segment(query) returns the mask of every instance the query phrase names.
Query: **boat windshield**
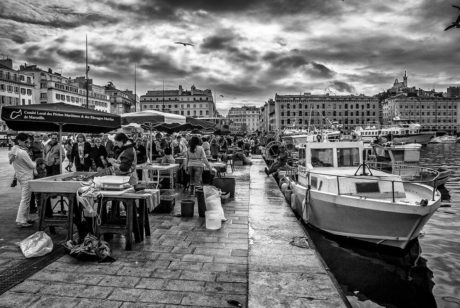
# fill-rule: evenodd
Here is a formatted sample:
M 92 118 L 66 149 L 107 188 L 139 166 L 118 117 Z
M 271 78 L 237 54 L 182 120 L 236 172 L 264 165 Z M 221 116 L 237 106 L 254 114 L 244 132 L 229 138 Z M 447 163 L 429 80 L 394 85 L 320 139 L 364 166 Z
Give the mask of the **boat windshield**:
M 357 148 L 338 148 L 337 151 L 337 159 L 338 167 L 345 167 L 358 166 L 360 163 L 359 149 Z
M 333 149 L 311 149 L 311 163 L 313 167 L 333 167 Z

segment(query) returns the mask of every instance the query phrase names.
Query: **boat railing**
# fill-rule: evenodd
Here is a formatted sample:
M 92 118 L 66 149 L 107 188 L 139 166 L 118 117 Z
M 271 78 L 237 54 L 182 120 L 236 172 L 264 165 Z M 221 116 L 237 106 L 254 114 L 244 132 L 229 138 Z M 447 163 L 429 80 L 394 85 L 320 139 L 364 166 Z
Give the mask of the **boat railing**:
M 329 177 L 335 177 L 337 182 L 337 187 L 338 195 L 341 195 L 340 182 L 340 178 L 351 179 L 357 179 L 371 182 L 375 182 L 377 176 L 379 182 L 391 182 L 391 192 L 393 204 L 396 201 L 397 192 L 395 189 L 395 183 L 415 183 L 426 184 L 433 187 L 432 197 L 432 201 L 436 200 L 435 199 L 436 187 L 437 187 L 436 183 L 439 176 L 439 172 L 435 170 L 430 168 L 420 167 L 416 166 L 422 171 L 421 176 L 417 178 L 411 177 L 405 178 L 402 176 L 399 177 L 402 179 L 385 179 L 377 175 L 375 177 L 372 173 L 372 170 L 377 170 L 385 172 L 388 172 L 388 170 L 384 169 L 384 165 L 388 165 L 390 164 L 381 163 L 375 162 L 377 163 L 369 162 L 371 163 L 360 164 L 356 172 L 363 170 L 361 175 L 335 175 L 328 173 L 315 172 L 314 170 L 306 171 L 307 179 L 310 188 L 311 186 L 311 175 L 321 175 Z M 425 173 L 427 177 L 425 179 L 422 174 Z M 395 173 L 390 174 L 399 175 L 400 174 Z M 427 176 L 432 175 L 432 178 Z M 373 178 L 369 178 L 370 175 Z

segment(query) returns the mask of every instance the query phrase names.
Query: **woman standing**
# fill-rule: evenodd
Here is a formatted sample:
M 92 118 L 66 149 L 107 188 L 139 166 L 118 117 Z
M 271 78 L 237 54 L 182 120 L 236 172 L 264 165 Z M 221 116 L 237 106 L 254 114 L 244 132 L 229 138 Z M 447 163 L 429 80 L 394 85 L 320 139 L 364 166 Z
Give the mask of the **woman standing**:
M 18 227 L 23 228 L 31 227 L 32 225 L 29 219 L 29 210 L 31 195 L 29 181 L 33 179 L 34 170 L 36 165 L 31 159 L 28 153 L 28 147 L 30 143 L 29 138 L 25 133 L 19 133 L 16 138 L 18 145 L 14 153 L 13 152 L 10 158 L 13 165 L 17 179 L 21 187 L 21 198 L 16 219 L 16 223 Z
M 211 155 L 210 149 L 210 145 L 208 141 L 208 138 L 204 137 L 202 139 L 203 141 L 202 146 L 205 152 L 205 155 L 208 157 L 212 156 Z
M 198 144 L 200 144 L 200 140 L 197 136 L 193 136 L 190 141 L 189 146 L 190 146 L 186 154 L 186 158 L 184 162 L 184 168 L 188 173 L 190 177 L 190 189 L 192 194 L 194 194 L 194 188 L 201 185 L 202 180 L 202 176 L 204 164 L 211 170 L 213 169 L 209 163 L 206 157 L 203 147 Z
M 77 142 L 74 143 L 71 152 L 70 162 L 69 164 L 70 170 L 72 167 L 75 161 L 76 171 L 88 171 L 91 165 L 91 161 L 89 155 L 91 150 L 91 146 L 86 140 L 83 134 L 78 134 L 77 138 Z
M 130 176 L 129 184 L 133 185 L 137 185 L 138 181 L 136 170 L 137 160 L 136 152 L 134 148 L 134 144 L 128 138 L 125 133 L 119 133 L 115 135 L 115 145 L 120 148 L 120 153 L 116 159 L 111 158 L 109 161 L 114 168 L 115 175 L 125 175 Z

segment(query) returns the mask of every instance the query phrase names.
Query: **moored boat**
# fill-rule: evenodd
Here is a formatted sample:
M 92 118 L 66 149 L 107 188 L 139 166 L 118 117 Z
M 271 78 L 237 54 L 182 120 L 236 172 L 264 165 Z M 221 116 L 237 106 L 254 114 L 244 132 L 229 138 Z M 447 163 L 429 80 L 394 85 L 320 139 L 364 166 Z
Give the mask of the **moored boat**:
M 373 243 L 403 249 L 413 240 L 417 238 L 422 228 L 440 205 L 441 194 L 428 184 L 406 181 L 399 175 L 391 174 L 371 168 L 363 162 L 363 143 L 359 141 L 351 142 L 307 143 L 304 148 L 305 158 L 305 165 L 298 167 L 297 181 L 291 180 L 289 186 L 292 191 L 291 204 L 292 208 L 306 223 L 331 234 L 348 237 Z

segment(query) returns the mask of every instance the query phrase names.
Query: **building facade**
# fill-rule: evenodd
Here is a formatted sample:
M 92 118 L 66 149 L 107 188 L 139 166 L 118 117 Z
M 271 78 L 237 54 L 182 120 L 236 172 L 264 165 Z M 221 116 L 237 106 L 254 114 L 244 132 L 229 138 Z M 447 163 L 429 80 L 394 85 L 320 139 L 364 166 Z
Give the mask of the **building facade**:
M 140 110 L 140 100 L 139 96 L 132 91 L 130 90 L 126 90 L 124 91 L 128 96 L 132 103 L 131 108 L 131 112 L 141 111 Z
M 41 69 L 35 65 L 25 65 L 20 65 L 20 72 L 33 75 L 35 80 L 34 99 L 35 103 L 45 104 L 60 103 L 65 103 L 77 106 L 86 107 L 105 112 L 109 112 L 109 103 L 108 96 L 102 91 L 100 86 L 92 84 L 92 80 L 89 80 L 89 86 L 88 103 L 87 105 L 86 86 L 86 79 L 83 77 L 78 77 L 74 79 L 62 76 L 62 75 L 49 69 L 46 71 Z
M 447 90 L 447 97 L 451 98 L 460 97 L 460 86 L 455 86 L 457 87 L 448 87 Z
M 275 119 L 273 129 L 283 130 L 286 129 L 306 129 L 315 127 L 317 128 L 326 127 L 334 123 L 339 123 L 344 131 L 351 131 L 357 126 L 363 126 L 367 124 L 381 122 L 381 115 L 378 98 L 369 96 L 359 95 L 335 96 L 327 94 L 323 95 L 311 95 L 309 92 L 302 95 L 275 95 L 274 117 Z
M 13 61 L 9 58 L 0 60 L 0 111 L 2 106 L 19 105 L 27 105 L 35 103 L 34 96 L 34 75 L 18 71 L 13 69 Z M 0 120 L 0 141 L 2 142 L 6 141 L 6 133 L 8 128 L 4 122 Z
M 416 96 L 409 96 L 401 94 L 393 97 L 387 98 L 382 105 L 383 120 L 384 124 L 389 123 L 396 117 L 402 119 L 416 122 L 422 125 L 422 129 L 431 130 L 447 131 L 453 133 L 459 133 L 459 113 L 460 97 L 454 98 L 427 96 L 422 97 Z
M 203 118 L 216 117 L 217 113 L 211 90 L 208 89 L 204 90 L 200 90 L 193 86 L 192 86 L 190 91 L 184 90 L 180 84 L 178 90 L 161 90 L 149 91 L 140 97 L 141 110 L 154 110 L 199 118 Z
M 259 119 L 259 131 L 263 132 L 267 132 L 271 131 L 276 128 L 275 127 L 275 102 L 273 99 L 269 99 L 261 108 L 260 106 Z
M 126 113 L 131 113 L 131 108 L 134 103 L 129 95 L 124 91 L 117 89 L 111 81 L 105 87 L 105 93 L 109 96 L 110 100 L 110 111 L 111 113 L 120 115 Z
M 244 106 L 239 108 L 235 107 L 230 108 L 227 117 L 230 122 L 230 130 L 233 132 L 247 132 L 251 133 L 257 131 L 259 128 L 260 108 L 253 106 Z

